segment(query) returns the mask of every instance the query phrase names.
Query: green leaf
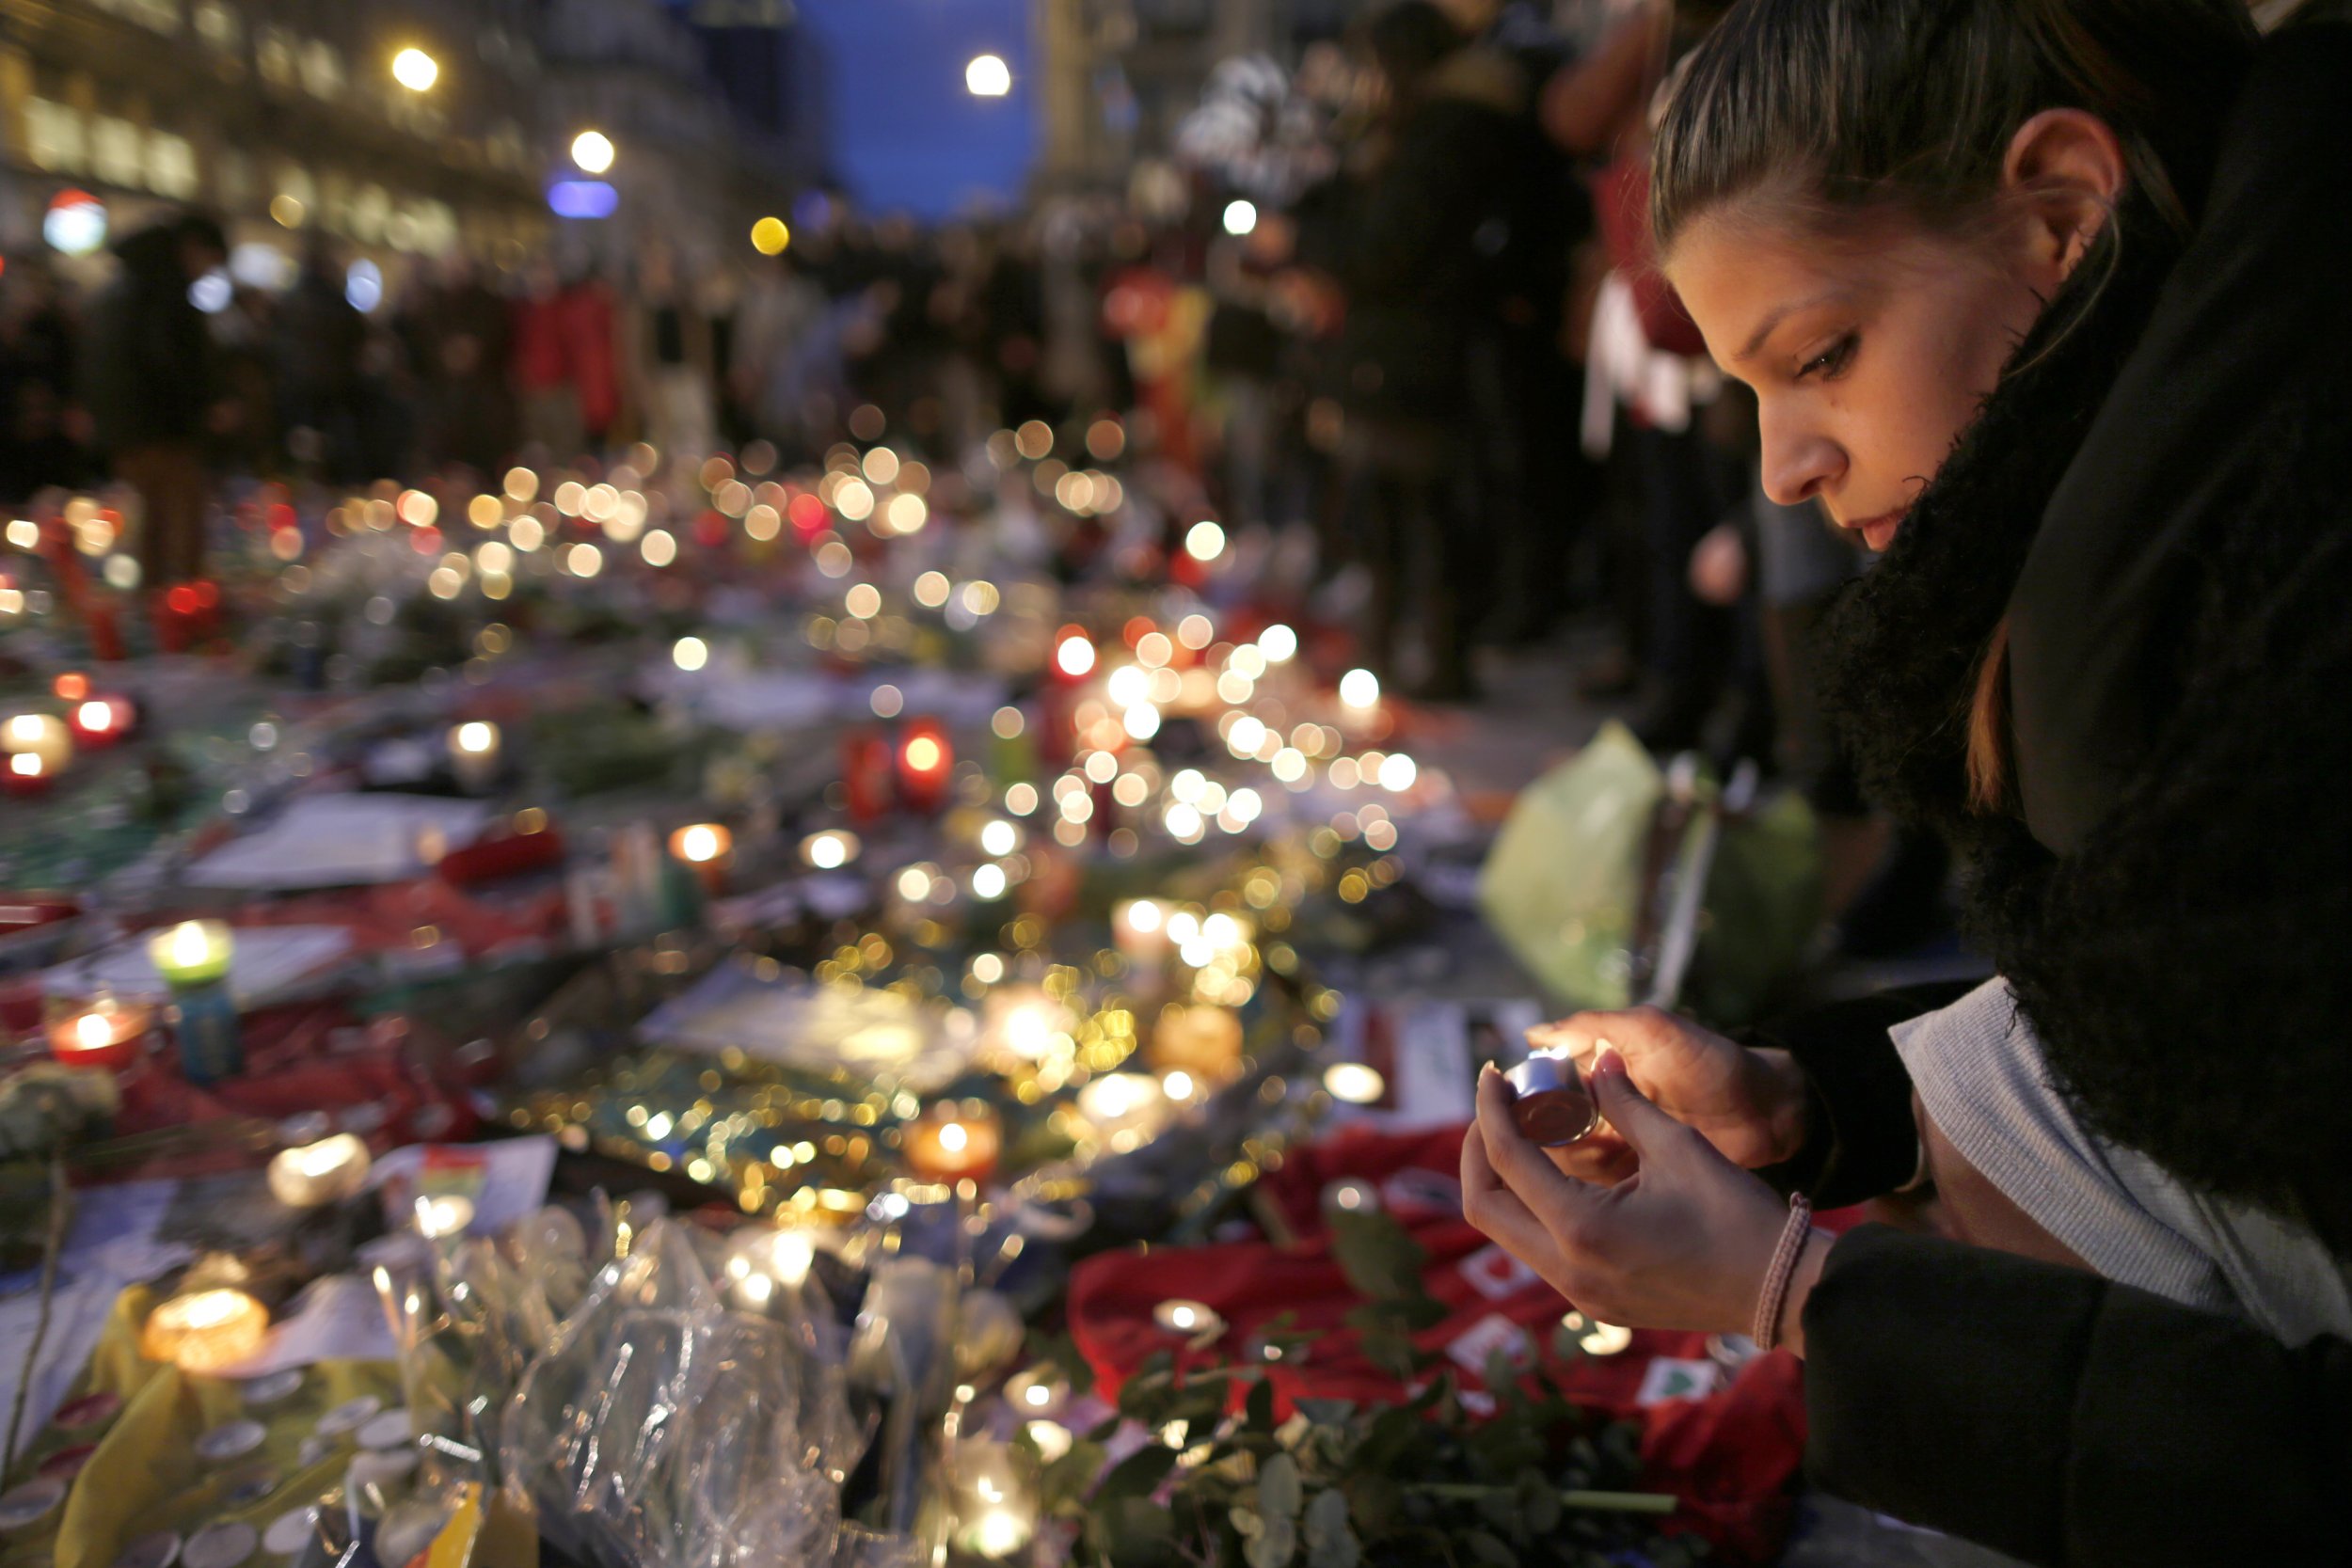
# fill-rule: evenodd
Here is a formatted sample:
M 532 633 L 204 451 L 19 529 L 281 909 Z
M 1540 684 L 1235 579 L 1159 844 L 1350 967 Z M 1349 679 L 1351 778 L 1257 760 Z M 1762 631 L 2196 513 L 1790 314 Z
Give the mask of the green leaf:
M 1258 1495 L 1261 1508 L 1270 1519 L 1295 1520 L 1303 1501 L 1301 1480 L 1296 1463 L 1289 1453 L 1279 1453 L 1268 1460 L 1259 1471 Z
M 1106 1457 L 1106 1450 L 1101 1443 L 1087 1439 L 1074 1440 L 1070 1449 L 1043 1468 L 1040 1478 L 1040 1491 L 1048 1507 L 1066 1500 L 1082 1500 L 1090 1494 Z
M 1098 1503 L 1109 1503 L 1129 1498 L 1147 1498 L 1155 1492 L 1176 1464 L 1178 1452 L 1161 1443 L 1153 1442 L 1119 1463 L 1104 1478 L 1096 1493 Z
M 1229 1517 L 1236 1532 L 1246 1539 L 1253 1540 L 1263 1533 L 1265 1528 L 1264 1521 L 1259 1513 L 1244 1505 L 1236 1504 L 1229 1512 Z
M 1092 1515 L 1101 1525 L 1101 1550 L 1117 1568 L 1153 1568 L 1175 1560 L 1172 1514 L 1144 1497 L 1126 1497 Z
M 1403 1300 L 1425 1297 L 1422 1272 L 1428 1255 L 1391 1215 L 1382 1211 L 1361 1212 L 1343 1212 L 1333 1216 L 1331 1227 L 1333 1253 L 1353 1288 L 1363 1296 L 1376 1300 Z
M 1288 1568 L 1296 1553 L 1297 1534 L 1295 1523 L 1289 1517 L 1275 1516 L 1263 1519 L 1263 1532 L 1246 1541 L 1243 1554 L 1249 1568 Z
M 1349 1513 L 1362 1539 L 1377 1543 L 1399 1527 L 1402 1497 L 1394 1478 L 1385 1473 L 1352 1476 L 1344 1484 Z
M 1301 1398 L 1295 1402 L 1295 1410 L 1311 1424 L 1322 1427 L 1339 1427 L 1347 1422 L 1357 1408 L 1354 1402 L 1323 1398 Z
M 1303 1526 L 1309 1558 L 1309 1568 L 1358 1568 L 1360 1559 L 1360 1547 L 1351 1524 L 1347 1494 L 1334 1487 L 1318 1493 L 1304 1512 Z
M 1275 1397 L 1271 1384 L 1262 1378 L 1253 1383 L 1245 1400 L 1245 1429 L 1254 1433 L 1272 1433 L 1275 1427 Z

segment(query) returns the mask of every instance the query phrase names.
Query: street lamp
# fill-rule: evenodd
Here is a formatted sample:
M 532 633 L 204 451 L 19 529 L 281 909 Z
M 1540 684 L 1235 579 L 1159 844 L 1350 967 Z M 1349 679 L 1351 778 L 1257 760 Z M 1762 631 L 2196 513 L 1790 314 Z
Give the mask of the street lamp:
M 601 174 L 610 169 L 614 160 L 615 150 L 611 139 L 598 131 L 587 130 L 577 135 L 571 145 L 571 156 L 576 165 L 589 174 Z
M 1012 80 L 1009 69 L 1004 59 L 994 54 L 983 54 L 971 60 L 966 67 L 965 77 L 968 91 L 977 97 L 991 98 L 1005 97 L 1009 91 Z
M 432 55 L 414 46 L 399 50 L 391 63 L 392 75 L 401 86 L 414 92 L 421 93 L 430 89 L 437 79 L 439 66 Z

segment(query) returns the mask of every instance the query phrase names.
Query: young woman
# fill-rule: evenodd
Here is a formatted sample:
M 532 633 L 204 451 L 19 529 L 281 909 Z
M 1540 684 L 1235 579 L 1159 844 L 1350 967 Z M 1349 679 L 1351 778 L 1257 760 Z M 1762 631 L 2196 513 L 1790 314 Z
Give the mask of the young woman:
M 2352 27 L 2315 19 L 2259 45 L 2231 0 L 1745 0 L 1692 62 L 1661 128 L 1653 191 L 1661 261 L 1724 369 L 1756 388 L 1773 499 L 1816 500 L 1887 557 L 1842 607 L 1830 691 L 1882 800 L 1948 832 L 1969 855 L 1973 932 L 1997 963 L 2043 1069 L 1934 1085 L 1948 1116 L 2058 1114 L 2098 1150 L 2136 1153 L 2197 1199 L 2274 1221 L 2339 1281 L 2352 1248 L 2352 962 L 2351 722 L 2352 640 L 2352 297 L 2340 274 L 2352 246 Z M 1871 1228 L 1803 1242 L 1772 1330 L 1806 1354 L 1814 1468 L 1832 1490 L 2040 1562 L 2344 1561 L 2340 1479 L 2352 1467 L 2352 1344 L 2328 1334 L 2291 1348 L 2244 1291 L 2227 1291 L 2255 1323 L 2196 1310 L 2090 1274 L 2011 1227 L 2026 1258 Z M 1487 1081 L 1463 1162 L 1470 1216 L 1591 1311 L 1641 1325 L 1744 1327 L 1778 1274 L 1787 1214 L 1755 1166 L 1832 1203 L 1897 1188 L 1920 1166 L 1909 1079 L 1887 1031 L 1925 1007 L 1886 997 L 1804 1021 L 1752 1051 L 1655 1014 L 1581 1020 L 1606 1052 L 1597 1092 L 1624 1143 L 1551 1164 L 1512 1132 L 1502 1086 Z M 1917 1025 L 1990 1050 L 1983 998 Z

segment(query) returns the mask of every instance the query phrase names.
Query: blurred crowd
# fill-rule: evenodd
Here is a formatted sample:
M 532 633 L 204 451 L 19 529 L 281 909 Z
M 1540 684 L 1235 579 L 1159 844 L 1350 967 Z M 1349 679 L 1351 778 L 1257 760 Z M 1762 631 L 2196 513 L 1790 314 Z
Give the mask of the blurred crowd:
M 1168 508 L 1170 550 L 1192 515 L 1311 540 L 1327 610 L 1357 624 L 1365 659 L 1395 689 L 1436 702 L 1476 697 L 1482 651 L 1565 639 L 1583 694 L 1628 704 L 1640 736 L 1661 755 L 1697 748 L 1795 774 L 1835 824 L 1866 819 L 1849 770 L 1824 741 L 1804 697 L 1815 609 L 1865 562 L 1814 510 L 1775 507 L 1758 484 L 1755 417 L 1646 262 L 1648 119 L 1675 58 L 1724 8 L 1717 1 L 1397 0 L 1286 71 L 1261 57 L 1220 66 L 1167 158 L 1139 165 L 1122 195 L 1047 196 L 1022 213 L 927 228 L 817 196 L 782 253 L 690 261 L 650 238 L 623 268 L 546 257 L 499 276 L 456 257 L 391 280 L 313 230 L 277 289 L 238 280 L 218 228 L 194 214 L 120 241 L 111 281 L 83 294 L 61 287 L 40 256 L 11 258 L 0 284 L 0 498 L 116 478 L 140 494 L 144 579 L 151 589 L 199 574 L 202 508 L 223 476 L 301 476 L 338 485 L 464 467 L 487 475 L 519 455 L 562 462 L 639 439 L 682 453 L 771 441 L 786 460 L 816 458 L 869 405 L 896 439 L 960 458 L 997 431 L 1041 420 L 1081 463 L 1086 433 L 1109 415 Z M 1928 908 L 1944 867 L 1925 842 L 1897 856 L 1899 903 Z M 1907 920 L 1875 909 L 1867 926 L 1899 946 L 1919 934 Z

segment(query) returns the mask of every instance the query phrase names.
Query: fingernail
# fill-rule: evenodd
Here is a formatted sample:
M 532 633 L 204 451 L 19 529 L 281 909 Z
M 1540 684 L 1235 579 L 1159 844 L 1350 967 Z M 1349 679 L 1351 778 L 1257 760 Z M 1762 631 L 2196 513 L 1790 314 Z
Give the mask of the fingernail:
M 1596 1074 L 1608 1073 L 1623 1074 L 1626 1069 L 1621 1053 L 1611 1047 L 1600 1053 L 1594 1069 Z
M 1482 1064 L 1480 1075 L 1481 1080 L 1498 1075 L 1498 1070 L 1493 1061 L 1486 1061 Z

